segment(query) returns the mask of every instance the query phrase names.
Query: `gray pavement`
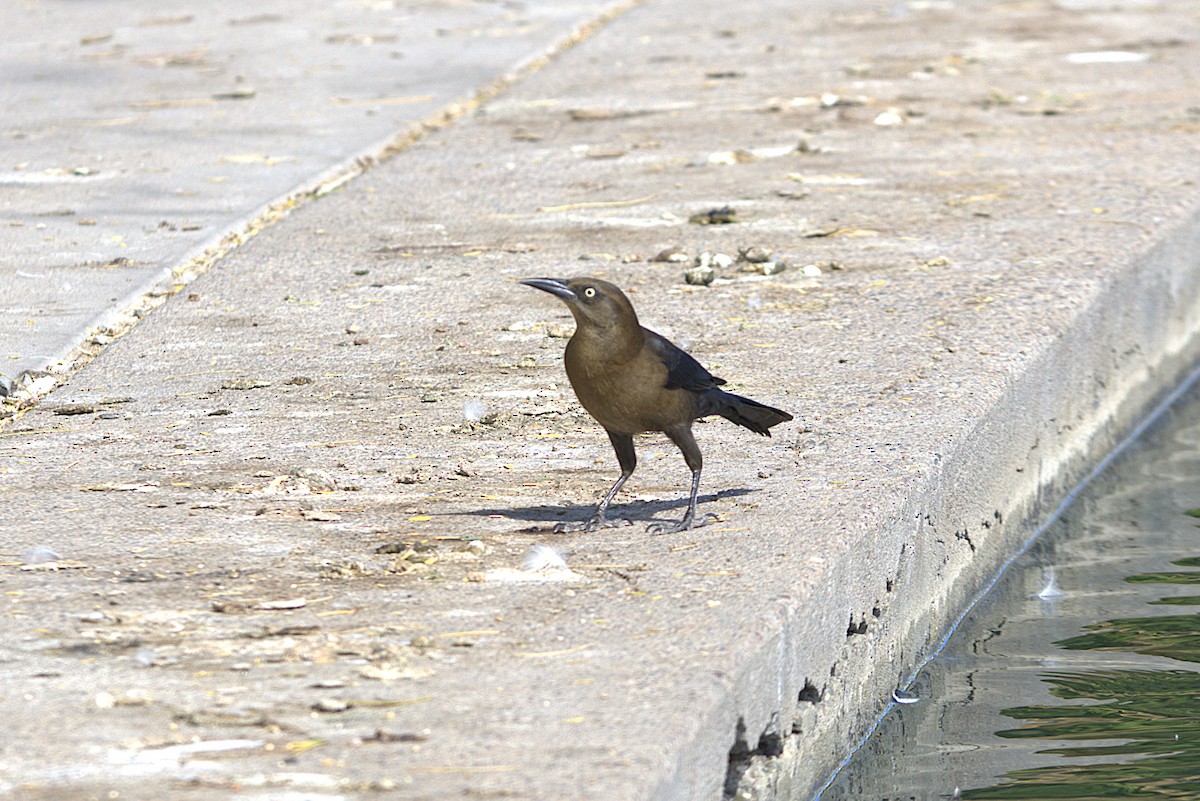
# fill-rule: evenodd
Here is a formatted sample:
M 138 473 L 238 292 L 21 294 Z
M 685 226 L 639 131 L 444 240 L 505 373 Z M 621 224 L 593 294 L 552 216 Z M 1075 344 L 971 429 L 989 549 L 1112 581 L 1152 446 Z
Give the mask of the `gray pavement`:
M 0 146 L 0 216 L 6 231 L 0 257 L 0 394 L 10 394 L 28 371 L 45 372 L 90 337 L 103 344 L 150 290 L 168 290 L 306 195 L 335 187 L 387 148 L 473 101 L 477 93 L 501 84 L 619 4 L 606 0 L 559 2 L 385 2 L 315 3 L 269 0 L 248 6 L 231 0 L 161 6 L 133 0 L 104 0 L 85 3 L 12 3 L 0 8 L 0 112 L 6 120 Z M 41 390 L 35 374 L 26 389 Z
M 6 502 L 0 711 L 10 728 L 0 747 L 0 788 L 21 799 L 128 797 L 361 798 L 712 799 L 809 797 L 882 711 L 970 599 L 1084 473 L 1198 357 L 1197 52 L 1189 3 L 742 4 L 665 0 L 639 5 L 473 111 L 269 227 L 229 254 L 0 434 L 0 489 Z M 650 537 L 641 525 L 584 535 L 552 535 L 553 521 L 583 516 L 616 471 L 604 434 L 578 409 L 561 371 L 565 310 L 514 279 L 591 272 L 628 287 L 644 323 L 675 339 L 736 389 L 798 415 L 769 441 L 716 421 L 696 431 L 707 456 L 701 501 L 722 522 L 684 535 Z M 687 472 L 669 444 L 648 437 L 620 508 L 636 521 L 679 514 Z M 712 287 L 686 286 L 680 265 L 647 260 L 664 248 L 731 253 L 748 246 L 770 247 L 789 268 L 771 277 L 726 267 Z M 531 548 L 553 546 L 569 572 L 524 569 Z M 703 226 L 688 219 L 729 204 L 737 222 Z

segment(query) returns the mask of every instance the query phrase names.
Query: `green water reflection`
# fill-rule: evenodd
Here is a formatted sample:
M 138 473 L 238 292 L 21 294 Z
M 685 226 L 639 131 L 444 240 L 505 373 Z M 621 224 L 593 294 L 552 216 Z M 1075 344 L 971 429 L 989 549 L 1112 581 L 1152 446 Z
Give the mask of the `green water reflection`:
M 1010 772 L 1006 783 L 962 792 L 963 799 L 1000 799 L 1038 801 L 1054 799 L 1200 799 L 1200 674 L 1189 670 L 1114 670 L 1110 671 L 1049 673 L 1043 676 L 1055 697 L 1087 702 L 1083 704 L 1022 706 L 1003 710 L 1004 715 L 1025 721 L 1020 727 L 996 733 L 1005 739 L 1039 738 L 1088 744 L 1048 746 L 1042 753 L 1093 758 L 1094 762 Z M 1200 613 L 1116 619 L 1094 624 L 1086 634 L 1056 643 L 1065 649 L 1133 652 L 1195 663 L 1200 662 Z M 1126 577 L 1128 583 L 1200 584 L 1200 571 L 1174 570 Z M 1163 598 L 1154 603 L 1169 605 L 1200 605 L 1200 597 Z M 1200 567 L 1200 557 L 1175 560 L 1175 567 Z

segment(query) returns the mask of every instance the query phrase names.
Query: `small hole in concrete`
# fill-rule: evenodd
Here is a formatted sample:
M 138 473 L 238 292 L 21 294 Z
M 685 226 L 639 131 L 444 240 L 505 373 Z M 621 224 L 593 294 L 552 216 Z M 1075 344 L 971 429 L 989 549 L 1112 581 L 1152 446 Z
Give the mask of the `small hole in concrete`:
M 724 787 L 724 795 L 728 800 L 736 794 L 742 777 L 751 764 L 754 757 L 778 758 L 783 752 L 784 738 L 779 732 L 778 713 L 776 713 L 758 739 L 755 750 L 749 750 L 746 738 L 746 728 L 744 718 L 739 717 L 735 733 L 735 741 L 729 752 L 729 758 Z
M 723 789 L 725 798 L 732 798 L 737 791 L 742 776 L 750 765 L 750 752 L 746 739 L 746 730 L 744 718 L 739 717 L 736 727 L 735 740 L 729 752 L 727 771 Z
M 780 756 L 783 752 L 783 737 L 777 732 L 764 732 L 760 737 L 756 751 L 756 755 L 774 758 Z
M 806 679 L 803 689 L 800 691 L 798 700 L 801 702 L 816 704 L 821 702 L 822 698 L 822 694 L 812 682 Z

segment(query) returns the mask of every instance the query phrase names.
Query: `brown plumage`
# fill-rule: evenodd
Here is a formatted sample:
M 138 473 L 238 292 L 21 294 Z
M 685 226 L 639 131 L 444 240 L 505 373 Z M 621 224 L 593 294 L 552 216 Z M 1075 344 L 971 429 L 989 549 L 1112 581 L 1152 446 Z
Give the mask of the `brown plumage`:
M 586 523 L 556 525 L 557 531 L 584 530 L 623 524 L 606 519 L 607 508 L 637 466 L 633 435 L 653 431 L 663 432 L 680 448 L 693 477 L 688 511 L 680 522 L 654 522 L 647 528 L 657 533 L 681 531 L 705 524 L 709 516 L 696 521 L 696 508 L 703 457 L 691 431 L 693 420 L 716 414 L 758 433 L 770 436 L 770 427 L 794 419 L 789 413 L 719 389 L 726 382 L 710 374 L 695 359 L 662 336 L 641 326 L 629 299 L 617 286 L 594 277 L 568 279 L 534 278 L 520 282 L 547 292 L 564 301 L 576 319 L 576 331 L 567 345 L 564 358 L 567 375 L 582 405 L 607 431 L 621 467 L 621 474 Z

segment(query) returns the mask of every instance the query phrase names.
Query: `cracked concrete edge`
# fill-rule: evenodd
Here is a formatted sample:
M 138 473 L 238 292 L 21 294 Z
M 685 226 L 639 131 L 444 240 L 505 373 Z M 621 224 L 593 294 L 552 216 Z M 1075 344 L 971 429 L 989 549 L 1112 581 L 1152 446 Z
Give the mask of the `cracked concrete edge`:
M 517 82 L 551 64 L 558 56 L 581 43 L 612 21 L 648 0 L 616 0 L 600 13 L 574 26 L 566 35 L 526 57 L 494 79 L 462 98 L 452 100 L 434 113 L 332 165 L 301 182 L 282 195 L 231 221 L 224 229 L 184 252 L 174 266 L 163 268 L 125 294 L 116 304 L 92 318 L 75 337 L 74 342 L 47 356 L 40 364 L 25 365 L 15 376 L 0 375 L 0 404 L 10 406 L 10 414 L 0 414 L 0 427 L 15 420 L 97 357 L 108 343 L 126 334 L 145 316 L 264 229 L 284 219 L 294 208 L 340 189 L 379 162 L 395 158 L 431 134 L 458 121 Z
M 1064 502 L 1162 401 L 1194 376 L 1200 353 L 1200 213 L 1196 211 L 1157 242 L 1144 249 L 1076 315 L 1072 325 L 1043 350 L 1024 373 L 1012 376 L 1003 397 L 982 415 L 972 434 L 944 455 L 941 468 L 876 537 L 873 574 L 892 576 L 906 570 L 906 597 L 892 600 L 902 608 L 887 618 L 903 625 L 884 627 L 873 637 L 849 637 L 840 654 L 830 654 L 826 661 L 840 667 L 823 695 L 840 700 L 834 704 L 795 702 L 792 710 L 762 708 L 764 677 L 783 681 L 803 661 L 802 642 L 781 625 L 778 639 L 759 648 L 757 668 L 732 683 L 745 731 L 770 731 L 771 721 L 790 715 L 794 730 L 781 732 L 782 742 L 745 743 L 745 753 L 731 755 L 727 789 L 738 800 L 798 801 L 819 796 L 848 757 L 892 709 L 891 691 L 909 685 L 938 653 L 951 633 L 1010 562 L 1059 513 Z M 920 549 L 937 536 L 969 537 L 972 556 L 942 565 L 921 557 Z M 654 796 L 665 800 L 690 797 L 664 785 Z M 707 758 L 698 750 L 687 749 L 679 764 Z M 814 760 L 829 767 L 823 776 L 810 769 Z M 747 711 L 757 708 L 756 721 L 747 721 Z M 979 510 L 992 510 L 993 524 Z

